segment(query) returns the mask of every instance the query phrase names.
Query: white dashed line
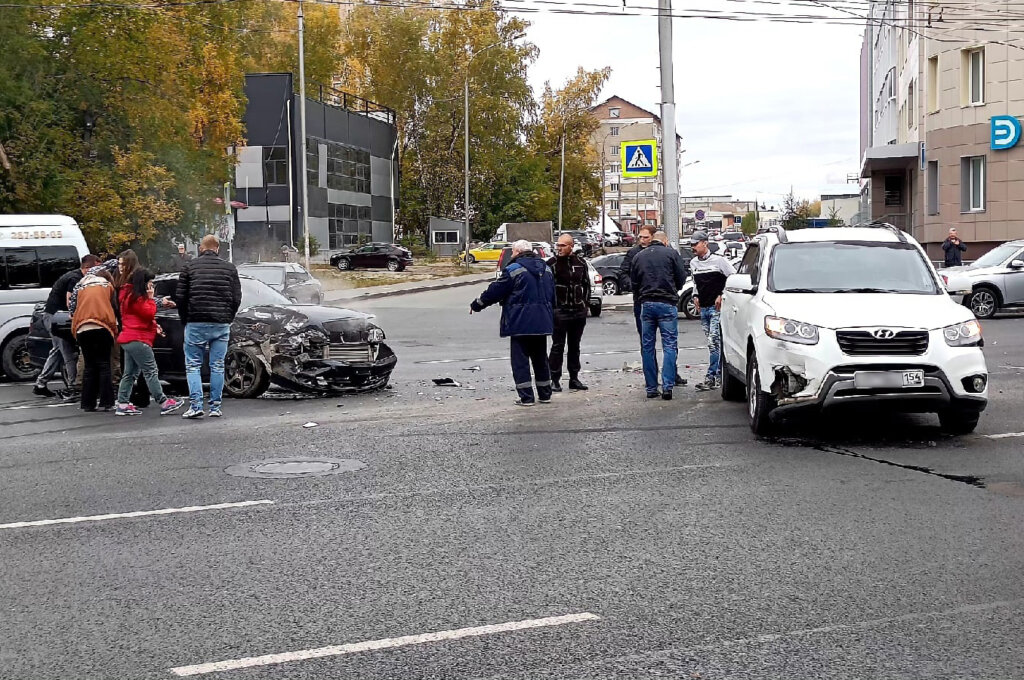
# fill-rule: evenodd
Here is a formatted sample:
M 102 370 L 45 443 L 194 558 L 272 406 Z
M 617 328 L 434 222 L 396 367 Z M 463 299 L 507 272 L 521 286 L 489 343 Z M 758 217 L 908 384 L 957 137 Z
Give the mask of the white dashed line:
M 78 403 L 58 403 L 56 404 L 37 404 L 13 406 L 0 407 L 0 410 L 24 410 L 40 408 L 55 408 L 71 406 L 76 406 Z
M 1013 438 L 1024 437 L 1024 432 L 1015 432 L 1011 433 L 1003 433 L 999 434 L 981 435 L 990 439 L 996 439 Z
M 575 614 L 443 631 L 312 649 L 172 668 L 170 672 L 181 677 L 191 676 L 333 656 L 347 655 L 356 653 L 474 637 L 538 628 L 549 627 L 600 620 L 599 616 L 585 612 Z
M 218 504 L 202 506 L 193 506 L 121 513 L 43 520 L 28 521 L 0 524 L 0 529 L 14 529 L 62 524 L 67 524 L 102 521 L 114 519 L 133 518 L 147 516 L 197 512 L 204 511 L 245 507 L 257 505 L 274 504 L 274 500 L 258 500 Z

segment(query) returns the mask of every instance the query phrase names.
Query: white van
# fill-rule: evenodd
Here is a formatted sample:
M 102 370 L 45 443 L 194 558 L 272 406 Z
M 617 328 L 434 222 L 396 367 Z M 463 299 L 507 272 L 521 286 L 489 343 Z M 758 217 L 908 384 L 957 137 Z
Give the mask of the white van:
M 81 258 L 89 252 L 78 224 L 72 218 L 62 215 L 0 215 L 0 373 L 14 380 L 28 380 L 36 373 L 29 362 L 26 341 L 33 311 L 37 303 L 46 301 L 51 285 L 64 273 L 80 266 Z

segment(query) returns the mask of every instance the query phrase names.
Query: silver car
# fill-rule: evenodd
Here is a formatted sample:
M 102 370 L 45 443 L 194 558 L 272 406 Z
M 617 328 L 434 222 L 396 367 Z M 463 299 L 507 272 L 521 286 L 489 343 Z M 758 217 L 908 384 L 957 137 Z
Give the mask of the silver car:
M 969 307 L 979 319 L 991 318 L 996 312 L 1012 309 L 1024 309 L 1024 240 L 1016 240 L 999 245 L 971 264 L 966 266 L 946 268 L 939 270 L 940 275 L 957 273 L 970 279 L 972 292 L 963 298 L 963 304 Z
M 311 275 L 300 265 L 296 263 L 262 262 L 241 264 L 237 266 L 238 272 L 260 280 L 295 303 L 302 304 L 321 304 L 325 298 L 320 281 Z

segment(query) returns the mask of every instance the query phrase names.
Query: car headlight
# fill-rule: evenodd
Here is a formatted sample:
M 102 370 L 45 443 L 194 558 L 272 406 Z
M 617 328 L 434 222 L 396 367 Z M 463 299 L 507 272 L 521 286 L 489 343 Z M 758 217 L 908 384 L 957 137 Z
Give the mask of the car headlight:
M 773 316 L 766 316 L 764 323 L 765 331 L 768 336 L 776 339 L 799 344 L 813 345 L 818 343 L 819 337 L 818 327 L 810 324 Z
M 378 327 L 374 326 L 369 329 L 367 338 L 369 343 L 373 344 L 377 344 L 382 343 L 385 339 L 385 335 L 382 329 Z
M 943 328 L 943 336 L 948 346 L 956 347 L 976 346 L 981 344 L 982 336 L 980 323 L 976 320 L 969 321 L 949 326 Z

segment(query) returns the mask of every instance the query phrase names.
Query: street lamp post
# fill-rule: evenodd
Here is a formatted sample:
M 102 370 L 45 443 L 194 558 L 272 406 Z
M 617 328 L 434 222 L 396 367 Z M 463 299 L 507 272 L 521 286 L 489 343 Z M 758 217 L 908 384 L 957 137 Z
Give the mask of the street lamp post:
M 307 155 L 306 118 L 304 53 L 304 26 L 303 1 L 299 0 L 297 17 L 298 23 L 299 67 L 300 93 L 299 103 L 300 111 L 300 134 L 301 140 L 300 149 L 302 170 L 299 179 L 302 189 L 302 199 L 301 212 L 304 241 L 304 261 L 306 270 L 310 272 L 310 241 L 308 217 Z

